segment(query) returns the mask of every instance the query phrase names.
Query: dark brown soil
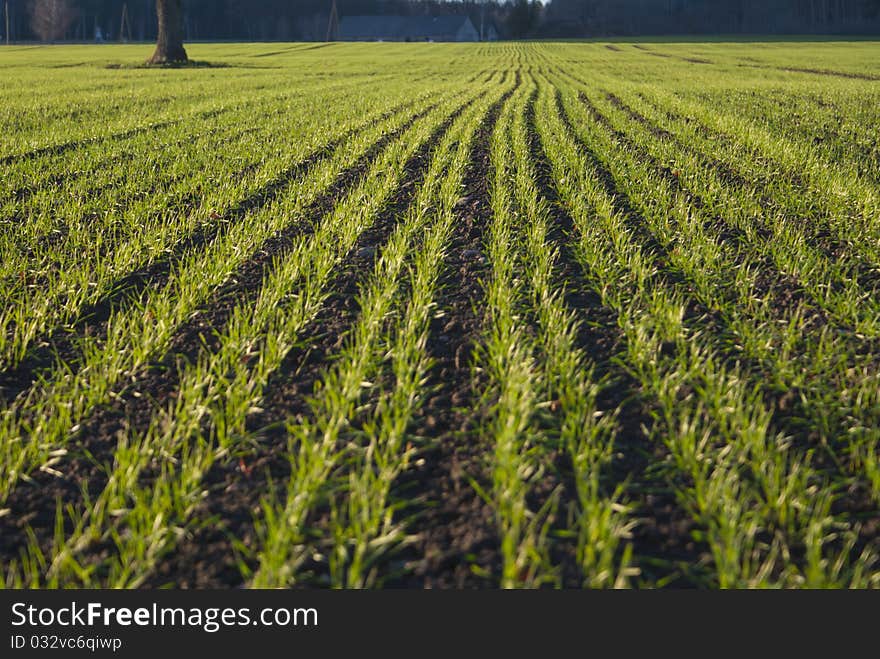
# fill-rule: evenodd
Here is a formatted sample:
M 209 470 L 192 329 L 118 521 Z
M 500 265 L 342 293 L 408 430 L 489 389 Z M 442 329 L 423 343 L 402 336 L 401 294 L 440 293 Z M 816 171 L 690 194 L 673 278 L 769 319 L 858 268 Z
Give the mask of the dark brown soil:
M 783 71 L 799 73 L 804 73 L 823 76 L 838 77 L 842 78 L 875 81 L 880 80 L 880 76 L 838 71 L 823 69 L 788 67 L 771 67 Z
M 490 139 L 507 94 L 492 106 L 477 133 L 462 197 L 457 207 L 458 219 L 449 246 L 436 305 L 444 314 L 431 320 L 426 350 L 433 362 L 425 387 L 429 392 L 413 424 L 424 435 L 417 459 L 392 488 L 394 499 L 409 502 L 397 515 L 416 540 L 399 554 L 400 571 L 384 580 L 387 587 L 470 588 L 497 584 L 501 563 L 500 548 L 493 511 L 472 486 L 472 479 L 485 487 L 490 480 L 486 470 L 493 448 L 477 429 L 484 411 L 480 394 L 482 378 L 472 370 L 475 350 L 484 324 L 478 305 L 483 296 L 483 280 L 490 275 L 483 242 L 492 215 L 488 186 L 491 179 Z
M 260 405 L 262 411 L 247 418 L 247 430 L 253 434 L 255 445 L 240 456 L 214 464 L 205 478 L 205 488 L 212 493 L 197 510 L 194 516 L 202 521 L 193 535 L 183 539 L 146 585 L 154 588 L 170 582 L 181 588 L 216 588 L 242 585 L 242 575 L 238 565 L 239 559 L 254 568 L 254 557 L 246 552 L 236 552 L 236 540 L 249 547 L 255 540 L 255 519 L 261 515 L 260 502 L 272 488 L 281 501 L 284 497 L 290 458 L 285 423 L 288 419 L 310 417 L 309 398 L 341 347 L 359 311 L 358 294 L 391 234 L 410 205 L 427 173 L 435 149 L 444 134 L 466 106 L 461 106 L 446 119 L 404 166 L 404 179 L 373 225 L 361 235 L 345 259 L 335 270 L 336 274 L 328 286 L 330 293 L 321 310 L 271 377 Z M 306 567 L 313 580 L 321 583 L 327 565 L 315 563 Z
M 262 245 L 230 278 L 229 283 L 216 292 L 213 299 L 192 318 L 175 332 L 169 350 L 160 362 L 147 366 L 142 374 L 131 382 L 121 384 L 112 404 L 96 409 L 82 425 L 69 446 L 73 454 L 66 459 L 64 471 L 67 477 L 54 477 L 41 472 L 33 476 L 34 483 L 22 483 L 14 490 L 5 504 L 13 513 L 0 518 L 0 556 L 6 556 L 23 546 L 25 530 L 29 525 L 43 543 L 50 542 L 57 498 L 69 503 L 81 500 L 83 484 L 87 483 L 92 497 L 100 492 L 106 482 L 106 464 L 111 462 L 119 433 L 131 428 L 140 431 L 146 430 L 156 409 L 167 406 L 177 391 L 182 364 L 194 361 L 202 349 L 215 350 L 217 340 L 235 307 L 257 297 L 265 278 L 276 259 L 284 255 L 296 238 L 312 231 L 315 225 L 361 177 L 377 156 L 403 128 L 383 137 L 351 168 L 342 173 L 329 191 L 320 197 L 304 214 L 307 223 L 292 225 Z M 279 187 L 270 194 L 281 193 Z M 414 116 L 407 125 L 417 120 Z M 21 515 L 16 511 L 29 511 Z
M 594 366 L 596 379 L 608 378 L 597 401 L 597 408 L 607 414 L 617 413 L 617 444 L 611 467 L 603 482 L 609 496 L 620 483 L 628 482 L 627 494 L 635 508 L 633 515 L 639 520 L 631 539 L 635 565 L 640 569 L 642 581 L 653 582 L 663 579 L 675 587 L 695 586 L 703 575 L 700 566 L 709 562 L 707 545 L 694 539 L 695 524 L 687 511 L 680 506 L 671 487 L 662 470 L 650 469 L 651 465 L 668 463 L 669 453 L 661 442 L 650 437 L 654 424 L 653 403 L 645 398 L 640 384 L 618 364 L 620 356 L 625 354 L 626 342 L 615 312 L 602 304 L 601 298 L 590 284 L 591 278 L 575 255 L 576 228 L 571 217 L 560 202 L 548 158 L 537 134 L 533 130 L 532 161 L 536 163 L 541 193 L 550 203 L 557 226 L 555 241 L 560 250 L 560 274 L 567 283 L 566 304 L 577 313 L 580 324 L 577 344 Z M 571 465 L 563 462 L 568 500 L 577 501 Z M 577 588 L 581 577 L 574 567 L 563 571 L 564 585 Z M 681 570 L 681 565 L 694 566 L 688 574 Z M 612 178 L 606 169 L 603 180 Z M 560 106 L 560 115 L 566 118 Z
M 833 478 L 841 476 L 839 460 L 822 440 L 814 424 L 811 420 L 799 391 L 782 390 L 772 385 L 773 379 L 766 372 L 764 365 L 745 355 L 736 347 L 739 343 L 719 314 L 696 304 L 693 317 L 697 323 L 705 325 L 716 339 L 717 350 L 730 366 L 738 364 L 764 385 L 762 389 L 763 402 L 773 413 L 770 434 L 782 432 L 793 438 L 793 448 L 801 452 L 813 452 L 812 466 L 830 474 Z M 804 310 L 804 338 L 828 324 L 827 318 L 793 277 L 776 271 L 769 263 L 758 274 L 756 289 L 760 295 L 771 295 L 776 303 L 774 307 L 780 316 L 799 307 Z M 628 137 L 617 132 L 583 95 L 580 99 L 586 104 L 594 119 L 611 131 L 631 150 L 642 151 Z M 651 494 L 653 510 L 649 524 L 662 524 L 663 505 L 659 505 L 655 494 Z M 871 502 L 863 491 L 861 499 L 848 495 L 842 499 L 849 501 L 853 510 L 862 509 Z M 845 437 L 847 430 L 844 418 L 827 428 L 833 437 Z M 682 559 L 681 565 L 699 566 L 705 564 L 702 560 L 695 563 Z M 639 155 L 659 169 L 658 164 L 647 154 Z M 659 555 L 670 557 L 675 555 L 664 548 Z M 650 460 L 655 465 L 662 464 L 660 455 Z M 687 517 L 677 516 L 682 524 L 690 524 Z M 603 180 L 613 179 L 609 173 L 600 175 Z M 862 530 L 863 541 L 867 532 Z M 864 347 L 857 352 L 862 355 Z
M 328 157 L 351 135 L 361 130 L 354 128 L 288 168 L 271 181 L 255 191 L 221 216 L 198 228 L 183 240 L 174 245 L 161 259 L 147 263 L 119 280 L 110 287 L 110 292 L 94 304 L 85 306 L 72 324 L 55 328 L 33 341 L 33 347 L 17 366 L 0 372 L 0 402 L 13 400 L 59 363 L 63 363 L 75 371 L 81 363 L 80 342 L 84 337 L 106 337 L 107 322 L 113 313 L 126 308 L 138 300 L 145 291 L 161 289 L 169 280 L 174 271 L 187 257 L 221 238 L 248 213 L 266 205 L 289 189 L 295 182 Z M 390 141 L 432 108 L 427 108 L 407 120 L 401 127 L 378 140 L 342 179 L 353 181 L 352 173 L 360 172 Z M 383 114 L 378 120 L 394 114 L 401 108 L 396 107 Z
M 820 327 L 828 323 L 826 315 L 793 276 L 778 271 L 769 255 L 761 259 L 761 267 L 757 274 L 756 290 L 763 296 L 770 295 L 774 297 L 774 307 L 780 317 L 798 307 L 804 307 L 811 325 Z M 605 117 L 599 111 L 582 93 L 580 98 L 592 117 L 614 132 L 617 139 L 664 178 L 673 190 L 687 196 L 689 202 L 697 208 L 707 208 L 707 202 L 696 193 L 686 187 L 677 173 L 653 156 L 643 147 L 637 144 L 627 136 L 612 128 Z M 705 220 L 703 225 L 707 232 L 714 233 L 736 250 L 744 251 L 745 232 L 717 214 Z M 618 98 L 612 94 L 608 94 L 614 105 L 625 110 L 641 122 L 648 123 L 646 119 L 629 108 Z M 771 240 L 772 236 L 769 230 L 760 226 L 757 233 L 763 240 Z

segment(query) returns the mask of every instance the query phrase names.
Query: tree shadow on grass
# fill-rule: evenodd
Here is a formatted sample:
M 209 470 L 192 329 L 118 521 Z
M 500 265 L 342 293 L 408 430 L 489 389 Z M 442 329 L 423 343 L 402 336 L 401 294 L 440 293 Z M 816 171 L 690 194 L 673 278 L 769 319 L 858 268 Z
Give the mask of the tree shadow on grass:
M 105 65 L 105 69 L 134 70 L 145 70 L 178 69 L 184 70 L 195 69 L 258 69 L 281 68 L 277 66 L 268 66 L 266 65 L 231 63 L 202 61 L 196 60 L 191 60 L 187 62 L 173 62 L 158 64 L 153 64 L 144 62 L 138 63 L 112 63 Z
M 193 60 L 185 62 L 171 62 L 159 64 L 153 64 L 145 62 L 135 63 L 113 63 L 107 64 L 105 68 L 110 69 L 182 69 L 205 68 L 230 68 L 231 65 L 224 63 Z

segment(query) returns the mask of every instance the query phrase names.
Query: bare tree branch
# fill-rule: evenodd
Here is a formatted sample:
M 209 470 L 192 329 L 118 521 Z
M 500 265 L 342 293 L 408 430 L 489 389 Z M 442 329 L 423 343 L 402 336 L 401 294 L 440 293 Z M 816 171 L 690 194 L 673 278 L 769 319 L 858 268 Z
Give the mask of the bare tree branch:
M 31 0 L 29 7 L 32 31 L 44 42 L 53 42 L 62 38 L 76 18 L 77 12 L 71 5 L 69 0 Z

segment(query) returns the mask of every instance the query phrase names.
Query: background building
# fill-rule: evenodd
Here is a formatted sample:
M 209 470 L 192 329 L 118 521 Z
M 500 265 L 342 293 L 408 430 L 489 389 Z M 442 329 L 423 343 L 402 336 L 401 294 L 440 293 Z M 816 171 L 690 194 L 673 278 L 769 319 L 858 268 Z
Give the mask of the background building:
M 400 41 L 473 42 L 481 40 L 479 33 L 468 16 L 459 15 L 439 16 L 400 16 L 374 15 L 372 16 L 347 16 L 342 18 L 339 24 L 339 32 L 338 37 L 340 41 Z

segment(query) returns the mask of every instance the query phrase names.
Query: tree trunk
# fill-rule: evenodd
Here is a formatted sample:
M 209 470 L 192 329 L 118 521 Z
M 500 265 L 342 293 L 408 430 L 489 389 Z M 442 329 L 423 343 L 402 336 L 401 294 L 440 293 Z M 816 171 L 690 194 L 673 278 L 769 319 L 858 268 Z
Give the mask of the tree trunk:
M 160 64 L 188 62 L 188 57 L 183 45 L 184 25 L 183 4 L 182 0 L 156 0 L 158 23 L 158 34 L 156 50 L 149 61 L 150 64 Z

